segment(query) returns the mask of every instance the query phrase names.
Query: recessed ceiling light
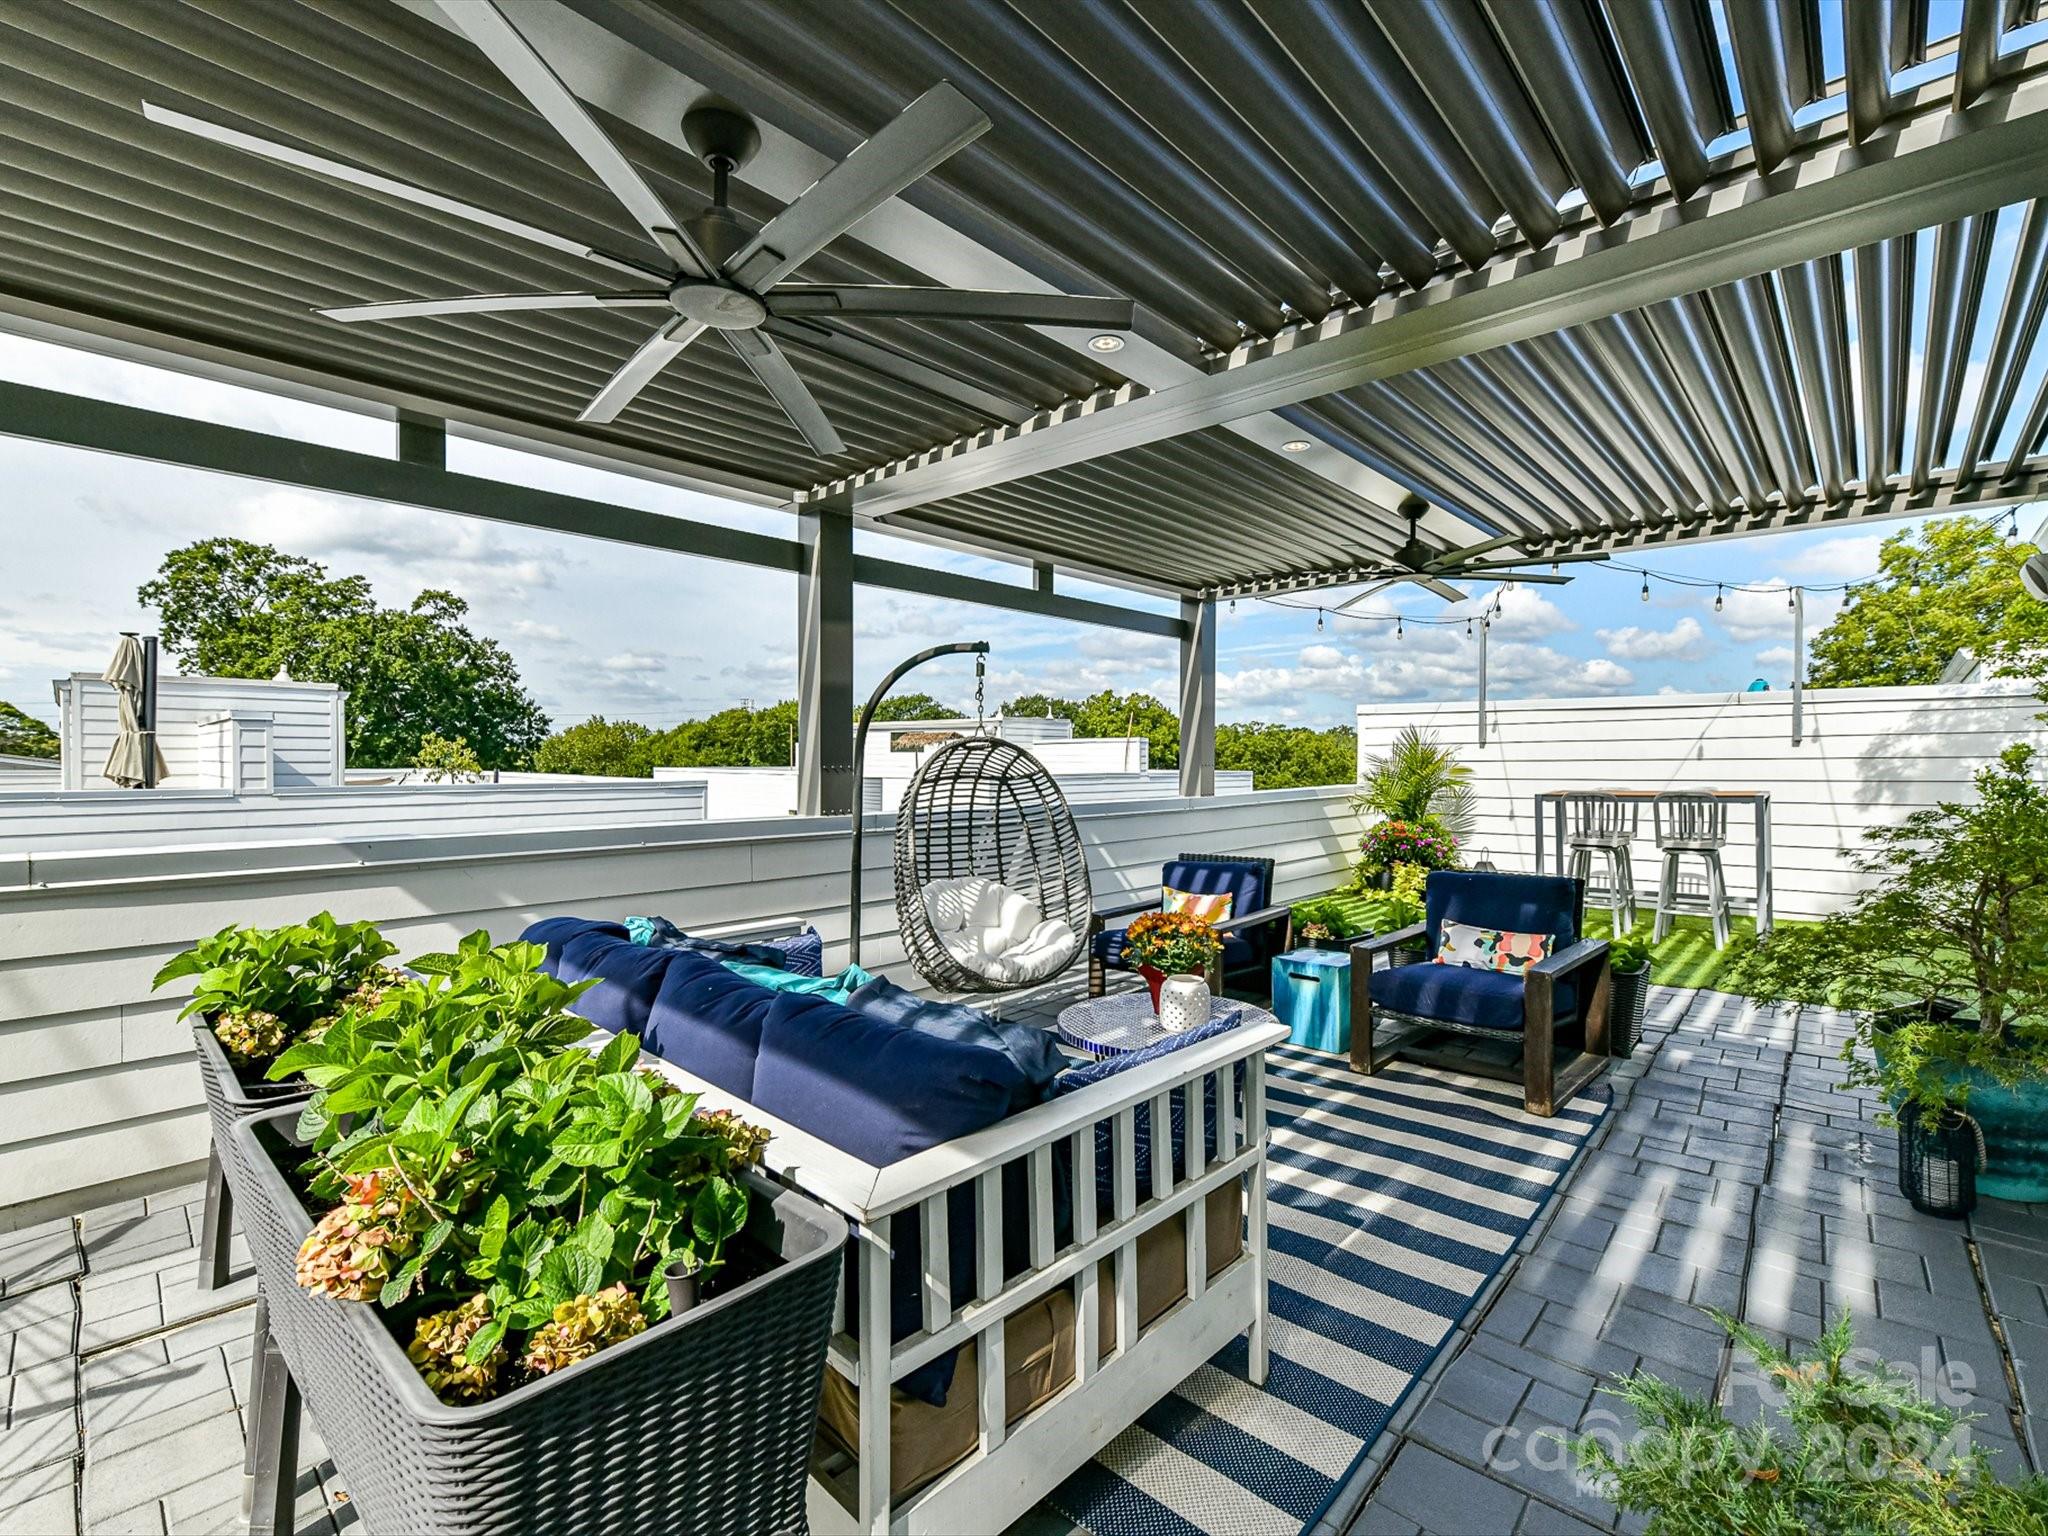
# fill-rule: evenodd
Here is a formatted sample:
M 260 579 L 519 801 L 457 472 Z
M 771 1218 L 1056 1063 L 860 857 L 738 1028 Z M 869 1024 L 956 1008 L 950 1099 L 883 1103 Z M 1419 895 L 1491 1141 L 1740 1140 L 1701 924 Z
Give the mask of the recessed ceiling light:
M 1296 454 L 1307 452 L 1313 446 L 1307 439 L 1293 439 L 1282 443 L 1281 447 L 1283 451 Z
M 1089 348 L 1100 353 L 1112 353 L 1122 350 L 1125 345 L 1124 337 L 1113 334 L 1100 334 L 1091 338 L 1087 344 Z

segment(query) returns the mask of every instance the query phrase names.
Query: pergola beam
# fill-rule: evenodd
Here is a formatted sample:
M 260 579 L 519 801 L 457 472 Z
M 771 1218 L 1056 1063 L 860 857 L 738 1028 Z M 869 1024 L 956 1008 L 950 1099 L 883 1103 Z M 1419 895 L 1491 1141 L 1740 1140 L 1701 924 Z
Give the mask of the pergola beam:
M 1951 85 L 1934 81 L 1896 128 L 1856 145 L 1839 117 L 1817 126 L 1812 144 L 1766 178 L 1746 150 L 1691 200 L 1663 202 L 1610 228 L 1585 228 L 1548 249 L 1509 258 L 1477 272 L 1335 314 L 1320 324 L 1238 349 L 1201 379 L 1129 399 L 1103 398 L 975 436 L 831 484 L 826 491 L 851 494 L 857 512 L 872 518 L 1083 462 L 1442 362 L 1980 213 L 2048 191 L 2048 45 L 2015 63 L 2027 77 L 1962 114 L 1950 111 Z
M 398 458 L 386 458 L 0 380 L 0 434 L 329 493 L 437 510 L 513 526 L 579 536 L 801 575 L 807 567 L 804 546 L 797 540 L 719 526 L 493 479 L 450 472 L 445 465 L 445 427 L 438 420 L 406 412 L 397 419 Z M 1181 634 L 1181 620 L 1051 592 L 1038 583 L 1018 586 L 870 556 L 853 557 L 854 584 L 928 594 L 1024 613 L 1175 639 Z
M 1531 550 L 1526 563 L 1535 568 L 1558 553 L 1645 551 L 1768 534 L 1838 528 L 1904 518 L 1992 510 L 2048 500 L 2048 462 L 2036 462 L 2015 478 L 2002 480 L 1989 473 L 1960 484 L 1953 470 L 1938 476 L 1917 491 L 1908 484 L 1889 486 L 1873 497 L 1859 496 L 1834 504 L 1815 503 L 1793 508 L 1769 507 L 1756 515 L 1738 509 L 1727 516 L 1703 516 L 1583 539 L 1523 540 Z M 1342 570 L 1279 573 L 1259 580 L 1219 585 L 1210 595 L 1219 599 L 1355 585 L 1371 576 L 1349 567 Z M 1498 572 L 1493 579 L 1512 580 L 1513 572 Z

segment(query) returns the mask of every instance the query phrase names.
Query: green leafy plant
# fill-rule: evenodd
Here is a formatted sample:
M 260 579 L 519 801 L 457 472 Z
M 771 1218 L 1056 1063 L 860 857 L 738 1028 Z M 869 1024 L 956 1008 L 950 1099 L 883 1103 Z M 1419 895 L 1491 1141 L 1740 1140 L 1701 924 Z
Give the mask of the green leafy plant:
M 591 983 L 565 984 L 539 970 L 544 951 L 534 944 L 493 945 L 479 932 L 448 953 L 414 960 L 415 978 L 387 988 L 374 1008 L 350 1011 L 318 1039 L 300 1041 L 273 1064 L 274 1075 L 301 1072 L 317 1086 L 298 1127 L 315 1152 L 307 1171 L 313 1196 L 339 1198 L 301 1249 L 301 1283 L 384 1308 L 421 1376 L 450 1402 L 478 1401 L 631 1336 L 668 1311 L 663 1269 L 676 1262 L 699 1272 L 716 1271 L 749 1218 L 750 1200 L 739 1174 L 760 1158 L 765 1133 L 726 1114 L 697 1114 L 697 1099 L 641 1064 L 638 1040 L 617 1035 L 599 1051 L 579 1048 L 590 1027 L 567 1008 Z
M 421 769 L 423 778 L 430 783 L 474 783 L 482 780 L 483 768 L 476 752 L 471 748 L 466 738 L 459 735 L 449 738 L 430 732 L 422 737 L 413 757 L 413 766 Z
M 1851 862 L 1875 882 L 1844 909 L 1814 925 L 1780 929 L 1745 949 L 1728 971 L 1728 985 L 1767 1002 L 1830 1005 L 1861 1012 L 1858 1034 L 1844 1047 L 1848 1085 L 1876 1086 L 1895 1112 L 1912 1103 L 1925 1115 L 1965 1106 L 1972 1069 L 2009 1086 L 2048 1076 L 2048 795 L 2036 775 L 2032 749 L 2016 743 L 1975 775 L 1976 800 L 1915 811 L 1895 826 L 1871 829 Z
M 1471 787 L 1472 771 L 1432 734 L 1409 725 L 1398 732 L 1385 753 L 1368 758 L 1363 765 L 1360 787 L 1351 804 L 1355 813 L 1386 821 L 1430 825 L 1455 838 L 1467 837 L 1474 828 L 1476 809 Z
M 1336 942 L 1352 937 L 1357 930 L 1344 903 L 1331 898 L 1321 898 L 1300 904 L 1294 908 L 1295 931 L 1298 938 L 1311 942 Z
M 1612 971 L 1621 974 L 1632 974 L 1645 970 L 1651 962 L 1652 947 L 1647 940 L 1633 934 L 1613 938 L 1609 944 L 1609 960 Z
M 1767 1414 L 1748 1424 L 1731 1423 L 1718 1406 L 1642 1372 L 1621 1377 L 1606 1391 L 1630 1406 L 1640 1428 L 1626 1446 L 1586 1434 L 1569 1443 L 1580 1470 L 1621 1510 L 1648 1515 L 1647 1536 L 1796 1536 L 2048 1536 L 2048 1481 L 2035 1475 L 2007 1485 L 1994 1478 L 1987 1452 L 1968 1443 L 1968 1417 L 1923 1396 L 1911 1380 L 1881 1365 L 1861 1369 L 1852 1359 L 1853 1329 L 1845 1312 L 1805 1354 L 1795 1358 L 1746 1325 L 1713 1313 L 1757 1366 L 1763 1383 L 1782 1397 L 1782 1433 Z
M 381 963 L 396 950 L 369 921 L 341 925 L 325 911 L 304 923 L 269 929 L 230 926 L 204 939 L 163 966 L 153 980 L 156 988 L 188 976 L 196 978 L 192 996 L 178 1017 L 198 1014 L 210 1021 L 228 1056 L 240 1066 L 259 1066 L 297 1037 L 323 1029 L 335 1016 L 397 975 Z

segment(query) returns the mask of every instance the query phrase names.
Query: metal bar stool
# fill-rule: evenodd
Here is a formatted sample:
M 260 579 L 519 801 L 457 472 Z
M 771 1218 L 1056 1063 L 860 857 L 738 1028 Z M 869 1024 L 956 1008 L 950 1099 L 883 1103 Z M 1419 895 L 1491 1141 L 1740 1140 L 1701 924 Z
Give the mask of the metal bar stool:
M 1654 833 L 1662 864 L 1652 943 L 1662 942 L 1672 917 L 1682 910 L 1699 910 L 1689 906 L 1681 908 L 1678 890 L 1681 858 L 1689 855 L 1701 858 L 1706 868 L 1707 892 L 1705 909 L 1712 921 L 1715 947 L 1722 950 L 1728 944 L 1730 906 L 1721 854 L 1726 842 L 1727 803 L 1707 794 L 1672 792 L 1659 794 L 1653 804 Z
M 1568 820 L 1567 843 L 1570 853 L 1568 873 L 1589 886 L 1595 855 L 1603 857 L 1607 863 L 1613 931 L 1617 936 L 1632 930 L 1637 916 L 1631 847 L 1638 828 L 1638 806 L 1614 795 L 1588 792 L 1564 796 Z

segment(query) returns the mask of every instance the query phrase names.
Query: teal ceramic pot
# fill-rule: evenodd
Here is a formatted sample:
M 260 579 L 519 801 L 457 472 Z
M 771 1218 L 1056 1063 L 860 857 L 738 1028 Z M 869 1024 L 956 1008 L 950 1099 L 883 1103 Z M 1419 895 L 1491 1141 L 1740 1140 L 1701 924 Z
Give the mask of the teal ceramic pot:
M 1986 1162 L 1976 1181 L 1978 1195 L 2031 1203 L 2048 1201 L 2048 1079 L 2025 1080 L 2010 1089 L 1979 1069 L 1958 1069 L 1948 1075 L 1951 1081 L 1969 1084 L 1966 1111 L 1977 1121 L 1984 1139 Z M 1961 1011 L 1958 1005 L 1939 998 L 1933 1011 L 1946 1020 Z M 1896 1023 L 1912 1016 L 1913 1010 L 1901 1010 L 1892 1017 Z M 1880 1042 L 1886 1020 L 1879 1018 Z M 1884 1055 L 1880 1044 L 1877 1054 L 1881 1063 Z
M 1986 1166 L 1976 1179 L 1979 1195 L 2023 1202 L 2048 1202 L 2048 1079 L 2031 1079 L 2009 1089 L 1980 1070 L 1957 1074 L 1970 1083 L 1966 1111 L 1977 1120 L 1985 1140 Z

